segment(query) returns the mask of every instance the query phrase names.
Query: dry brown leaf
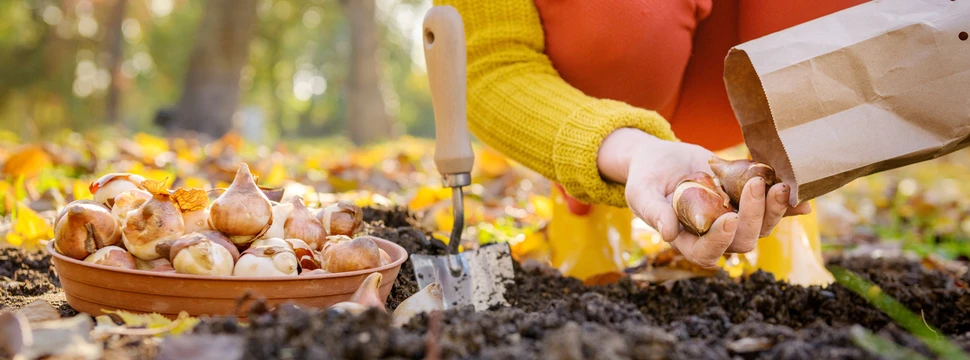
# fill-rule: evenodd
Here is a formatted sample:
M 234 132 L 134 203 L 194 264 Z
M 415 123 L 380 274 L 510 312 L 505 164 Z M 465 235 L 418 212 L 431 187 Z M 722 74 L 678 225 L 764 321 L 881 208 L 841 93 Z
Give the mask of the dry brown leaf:
M 205 209 L 209 204 L 209 198 L 207 193 L 205 190 L 197 189 L 191 189 L 187 190 L 183 188 L 177 188 L 172 195 L 174 201 L 182 212 L 187 212 Z
M 140 185 L 145 188 L 145 190 L 154 195 L 159 195 L 170 196 L 166 186 L 167 179 L 161 181 L 150 179 L 145 179 Z

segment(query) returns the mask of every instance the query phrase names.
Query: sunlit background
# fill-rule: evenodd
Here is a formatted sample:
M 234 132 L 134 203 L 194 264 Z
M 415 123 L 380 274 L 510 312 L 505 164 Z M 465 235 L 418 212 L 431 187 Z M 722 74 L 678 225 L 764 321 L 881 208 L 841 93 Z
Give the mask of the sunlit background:
M 0 127 L 24 139 L 41 139 L 68 129 L 87 131 L 96 130 L 102 125 L 118 124 L 131 131 L 159 132 L 160 127 L 152 123 L 157 111 L 178 104 L 195 41 L 200 35 L 205 2 L 196 0 L 9 0 L 0 4 Z M 240 96 L 235 125 L 248 140 L 263 142 L 285 137 L 339 136 L 345 134 L 347 89 L 350 75 L 352 39 L 347 6 L 338 0 L 259 0 L 255 2 L 256 20 L 248 54 L 239 82 Z M 363 14 L 373 19 L 379 98 L 370 100 L 369 106 L 380 107 L 399 132 L 423 136 L 433 135 L 431 108 L 420 42 L 420 20 L 431 4 L 429 0 L 378 0 L 371 14 Z

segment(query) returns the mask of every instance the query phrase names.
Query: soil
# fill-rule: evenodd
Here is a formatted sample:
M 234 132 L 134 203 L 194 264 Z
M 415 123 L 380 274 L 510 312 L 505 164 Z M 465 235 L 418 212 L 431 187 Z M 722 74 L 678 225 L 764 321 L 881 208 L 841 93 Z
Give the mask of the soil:
M 793 286 L 775 280 L 771 274 L 759 272 L 737 281 L 722 273 L 712 277 L 688 279 L 654 286 L 639 285 L 626 278 L 612 285 L 584 286 L 580 280 L 559 276 L 555 270 L 533 264 L 515 264 L 516 282 L 506 295 L 512 306 L 479 312 L 463 307 L 432 315 L 420 314 L 402 328 L 390 326 L 390 315 L 374 308 L 358 316 L 330 311 L 283 306 L 270 310 L 257 301 L 249 311 L 249 326 L 240 326 L 233 317 L 203 318 L 192 335 L 235 335 L 245 339 L 244 359 L 354 358 L 359 359 L 393 358 L 494 359 L 504 358 L 609 359 L 799 359 L 822 358 L 857 359 L 889 358 L 906 355 L 889 348 L 880 356 L 861 348 L 855 341 L 860 326 L 891 342 L 930 358 L 936 358 L 928 347 L 865 300 L 838 284 L 825 288 Z M 957 276 L 926 267 L 919 262 L 902 258 L 852 258 L 832 256 L 826 262 L 851 270 L 877 285 L 961 347 L 970 351 L 970 275 Z M 5 249 L 0 252 L 0 275 L 25 283 L 0 293 L 0 303 L 16 308 L 24 297 L 58 293 L 57 280 L 46 256 Z M 400 209 L 368 209 L 364 209 L 369 233 L 399 243 L 411 253 L 444 254 L 444 244 L 411 227 L 416 222 Z M 388 312 L 419 289 L 409 262 L 404 263 L 387 304 Z

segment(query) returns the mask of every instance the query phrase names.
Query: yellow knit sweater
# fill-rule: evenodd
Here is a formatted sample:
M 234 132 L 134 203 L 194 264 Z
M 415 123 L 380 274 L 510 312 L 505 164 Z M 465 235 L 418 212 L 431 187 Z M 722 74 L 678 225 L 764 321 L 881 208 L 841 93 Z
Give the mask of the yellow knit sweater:
M 483 142 L 548 178 L 561 184 L 570 195 L 583 202 L 625 207 L 624 185 L 608 181 L 601 176 L 597 164 L 597 153 L 603 139 L 613 131 L 623 127 L 637 128 L 664 140 L 676 140 L 668 122 L 656 112 L 636 107 L 618 101 L 589 97 L 560 78 L 544 51 L 544 34 L 538 11 L 532 0 L 434 0 L 434 5 L 450 5 L 456 8 L 462 17 L 465 26 L 467 50 L 468 118 L 470 131 Z

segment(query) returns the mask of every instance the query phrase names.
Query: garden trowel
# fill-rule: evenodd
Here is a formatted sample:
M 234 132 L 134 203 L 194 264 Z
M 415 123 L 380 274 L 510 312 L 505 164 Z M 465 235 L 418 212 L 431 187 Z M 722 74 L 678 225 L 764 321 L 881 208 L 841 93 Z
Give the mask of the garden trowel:
M 464 228 L 463 187 L 471 184 L 471 173 L 474 162 L 474 154 L 471 147 L 466 118 L 466 57 L 464 28 L 462 20 L 456 9 L 450 6 L 433 6 L 426 15 L 423 24 L 423 42 L 434 112 L 436 139 L 434 159 L 437 169 L 443 175 L 443 185 L 452 188 L 452 195 L 454 222 L 446 254 L 442 256 L 414 254 L 410 256 L 420 288 L 436 282 L 441 285 L 445 308 L 473 305 L 476 311 L 487 309 L 494 306 L 508 306 L 505 296 L 506 287 L 513 281 L 512 257 L 508 243 L 494 244 L 459 253 L 458 249 Z

